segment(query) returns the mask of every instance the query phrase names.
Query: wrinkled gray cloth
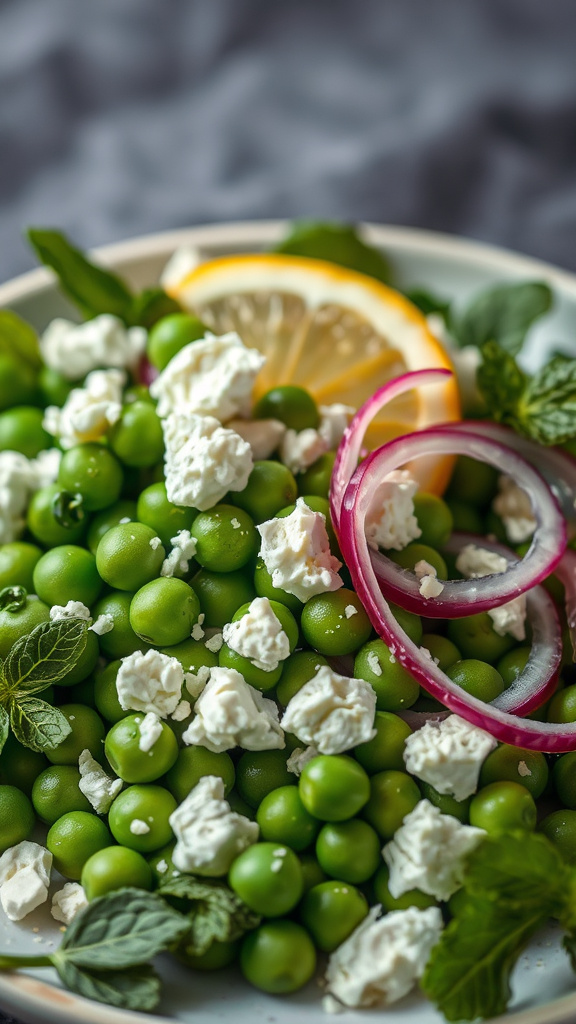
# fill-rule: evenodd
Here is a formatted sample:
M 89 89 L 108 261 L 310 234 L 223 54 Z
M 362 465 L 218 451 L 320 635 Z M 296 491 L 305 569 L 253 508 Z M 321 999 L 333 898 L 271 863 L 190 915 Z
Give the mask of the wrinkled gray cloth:
M 35 263 L 20 236 L 25 224 L 58 225 L 86 247 L 169 227 L 229 219 L 305 216 L 371 220 L 439 229 L 500 243 L 576 269 L 576 6 L 567 0 L 278 0 L 0 0 L 0 281 Z

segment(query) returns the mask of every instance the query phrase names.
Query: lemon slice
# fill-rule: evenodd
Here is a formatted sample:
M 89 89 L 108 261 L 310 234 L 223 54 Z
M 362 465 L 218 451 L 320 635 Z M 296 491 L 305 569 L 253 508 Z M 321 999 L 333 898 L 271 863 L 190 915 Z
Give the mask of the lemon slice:
M 279 384 L 296 384 L 306 388 L 320 405 L 341 402 L 356 409 L 384 382 L 408 371 L 432 367 L 453 368 L 444 347 L 431 333 L 424 315 L 399 293 L 372 278 L 323 261 L 278 254 L 220 257 L 200 266 L 170 286 L 170 294 L 218 334 L 236 330 L 246 345 L 260 350 L 267 360 L 256 382 L 255 398 Z M 445 383 L 410 392 L 388 405 L 370 427 L 365 442 L 373 449 L 394 437 L 441 422 L 455 421 L 461 418 L 456 378 L 448 378 Z M 415 466 L 422 487 L 440 492 L 447 483 L 451 467 L 449 458 L 420 460 Z

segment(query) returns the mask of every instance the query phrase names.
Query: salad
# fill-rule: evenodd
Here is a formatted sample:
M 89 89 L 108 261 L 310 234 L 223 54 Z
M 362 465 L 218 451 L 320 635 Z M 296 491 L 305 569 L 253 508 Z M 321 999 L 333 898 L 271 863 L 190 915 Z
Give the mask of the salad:
M 274 253 L 196 263 L 193 252 L 176 253 L 159 286 L 135 295 L 119 277 L 92 263 L 57 231 L 31 230 L 29 240 L 83 315 L 81 323 L 55 319 L 41 335 L 9 309 L 0 313 L 0 913 L 18 922 L 47 901 L 64 934 L 58 949 L 46 955 L 20 957 L 0 949 L 0 969 L 51 966 L 70 991 L 122 1008 L 153 1011 L 162 997 L 152 958 L 166 951 L 194 973 L 239 965 L 247 983 L 273 995 L 291 994 L 318 977 L 326 1011 L 392 1005 L 418 986 L 450 1021 L 476 1020 L 506 1011 L 512 969 L 531 938 L 552 917 L 563 931 L 565 947 L 576 964 L 576 460 L 576 361 L 558 354 L 532 376 L 521 367 L 521 349 L 533 323 L 548 312 L 554 297 L 541 281 L 483 291 L 463 313 L 437 295 L 393 291 L 387 261 L 350 227 L 298 224 Z

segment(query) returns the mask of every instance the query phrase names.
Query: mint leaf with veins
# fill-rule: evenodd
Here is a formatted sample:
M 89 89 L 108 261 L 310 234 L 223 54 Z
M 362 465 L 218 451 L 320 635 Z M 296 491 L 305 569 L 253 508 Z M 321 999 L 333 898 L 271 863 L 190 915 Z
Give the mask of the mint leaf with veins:
M 9 734 L 10 726 L 10 718 L 8 713 L 4 707 L 0 703 L 0 755 L 2 752 Z
M 23 697 L 18 700 L 12 701 L 10 709 L 10 723 L 14 736 L 23 746 L 38 752 L 55 749 L 72 731 L 68 721 L 62 712 L 45 701 L 32 697 Z
M 26 695 L 37 693 L 58 682 L 76 665 L 86 647 L 88 624 L 84 619 L 69 618 L 39 624 L 27 635 L 20 638 L 11 648 L 4 662 L 4 674 L 9 693 L 13 696 Z
M 239 938 L 248 930 L 255 928 L 260 922 L 260 917 L 248 908 L 239 897 L 222 882 L 208 879 L 199 880 L 191 876 L 182 875 L 168 880 L 161 885 L 159 893 L 169 900 L 174 897 L 181 906 L 182 899 L 188 903 L 188 913 L 190 921 L 190 929 L 183 944 L 185 951 L 188 955 L 202 955 L 208 950 L 214 941 L 232 941 Z
M 509 285 L 502 285 L 486 290 L 476 296 L 460 318 L 453 320 L 452 327 L 455 338 L 460 346 L 474 345 L 480 348 L 488 342 L 495 342 L 505 351 L 515 356 L 521 349 L 529 329 L 534 322 L 550 310 L 553 298 L 551 288 L 543 282 L 523 282 Z

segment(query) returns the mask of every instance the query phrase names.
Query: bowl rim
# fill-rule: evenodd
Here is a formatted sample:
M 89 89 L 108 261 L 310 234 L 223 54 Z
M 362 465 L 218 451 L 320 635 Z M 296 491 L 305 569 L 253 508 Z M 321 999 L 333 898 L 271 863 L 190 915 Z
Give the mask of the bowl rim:
M 361 225 L 367 240 L 373 244 L 409 255 L 416 253 L 427 258 L 443 258 L 502 274 L 538 277 L 576 300 L 576 275 L 567 270 L 511 250 L 460 236 L 414 228 L 365 222 Z M 91 249 L 89 253 L 104 265 L 121 269 L 128 264 L 162 256 L 167 259 L 179 246 L 188 245 L 211 251 L 226 250 L 251 251 L 274 243 L 288 227 L 289 220 L 251 220 L 204 225 L 148 234 Z M 17 1014 L 23 1013 L 50 1024 L 77 1024 L 79 1017 L 87 1024 L 124 1024 L 146 1020 L 151 1024 L 174 1024 L 174 1019 L 113 1008 L 75 995 L 29 974 L 7 972 L 0 975 L 1 1009 Z M 546 1005 L 507 1013 L 491 1020 L 491 1024 L 568 1024 L 576 1015 L 576 992 L 559 997 Z M 0 284 L 0 307 L 6 307 L 55 288 L 55 275 L 42 266 Z

